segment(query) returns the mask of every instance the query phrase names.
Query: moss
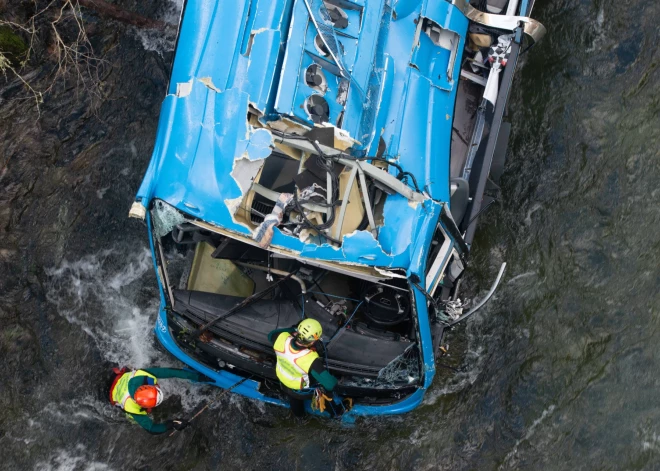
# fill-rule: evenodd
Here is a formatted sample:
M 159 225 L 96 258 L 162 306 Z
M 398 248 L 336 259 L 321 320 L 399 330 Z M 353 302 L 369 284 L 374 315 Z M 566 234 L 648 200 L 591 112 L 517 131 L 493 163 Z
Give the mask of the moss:
M 7 343 L 7 344 L 21 340 L 25 338 L 29 334 L 24 328 L 19 325 L 14 325 L 6 327 L 2 331 L 2 339 L 3 343 Z
M 23 60 L 28 48 L 24 41 L 8 26 L 0 26 L 0 53 L 4 54 L 12 63 L 14 65 L 18 65 Z

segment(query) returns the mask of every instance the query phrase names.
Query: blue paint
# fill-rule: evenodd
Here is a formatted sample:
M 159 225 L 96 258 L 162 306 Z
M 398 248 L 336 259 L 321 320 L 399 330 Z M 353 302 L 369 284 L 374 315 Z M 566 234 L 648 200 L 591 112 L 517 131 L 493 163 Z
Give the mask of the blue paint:
M 414 302 L 416 307 L 420 338 L 421 350 L 424 368 L 424 388 L 429 388 L 435 374 L 435 367 L 433 345 L 428 311 L 426 298 L 420 290 L 413 286 L 410 287 L 414 295 Z M 441 205 L 431 201 L 427 201 L 424 206 L 429 211 L 430 217 L 425 219 L 425 223 L 418 228 L 417 236 L 417 240 L 431 241 L 442 209 Z M 421 280 L 425 280 L 426 262 L 429 252 L 431 248 L 430 244 L 419 244 L 418 242 L 416 251 L 412 256 L 412 261 L 408 275 L 415 275 Z M 420 285 L 426 287 L 423 281 Z
M 394 10 L 396 14 L 396 20 L 400 21 L 405 19 L 414 12 L 418 10 L 422 0 L 394 0 Z
M 354 0 L 355 10 L 347 10 L 350 26 L 337 33 L 344 49 L 341 60 L 364 95 L 351 85 L 346 96 L 339 96 L 342 79 L 334 65 L 315 44 L 316 30 L 310 20 L 303 0 L 264 0 L 222 1 L 188 0 L 182 23 L 169 89 L 162 107 L 153 155 L 136 198 L 147 208 L 154 199 L 160 199 L 182 211 L 237 236 L 251 237 L 251 229 L 235 220 L 227 205 L 241 200 L 243 191 L 231 176 L 237 161 L 243 158 L 258 163 L 270 155 L 274 146 L 270 131 L 254 127 L 247 122 L 248 109 L 258 113 L 260 123 L 286 118 L 309 127 L 314 125 L 305 108 L 305 100 L 312 94 L 322 95 L 330 108 L 330 123 L 338 124 L 359 142 L 354 148 L 355 156 L 375 155 L 382 137 L 387 156 L 415 176 L 420 186 L 434 199 L 414 204 L 398 194 L 387 196 L 383 208 L 383 222 L 375 237 L 369 231 L 357 231 L 344 237 L 341 247 L 302 241 L 275 228 L 271 246 L 308 259 L 386 269 L 395 268 L 422 279 L 433 234 L 443 202 L 449 202 L 449 170 L 452 118 L 468 21 L 451 3 L 437 0 Z M 424 294 L 413 288 L 419 323 L 424 370 L 424 386 L 402 402 L 385 406 L 356 406 L 349 416 L 405 413 L 419 404 L 435 373 L 429 321 Z M 177 346 L 167 328 L 164 291 L 159 279 L 161 304 L 156 333 L 161 343 L 181 361 L 212 378 L 219 387 L 230 387 L 239 378 L 228 372 L 215 372 L 190 357 Z M 450 50 L 435 45 L 423 31 L 416 42 L 417 29 L 427 19 L 460 37 L 451 77 L 446 74 L 451 57 Z M 321 65 L 328 90 L 311 89 L 305 82 L 305 72 L 311 64 Z M 259 394 L 253 381 L 235 388 L 236 393 L 275 404 L 282 402 Z M 396 176 L 397 170 L 391 165 L 389 171 Z
M 230 176 L 236 159 L 262 160 L 271 153 L 272 140 L 266 130 L 253 128 L 245 119 L 250 103 L 270 118 L 285 116 L 310 123 L 304 104 L 305 98 L 315 92 L 304 83 L 304 71 L 321 54 L 314 44 L 315 31 L 302 0 L 283 2 L 255 1 L 249 10 L 240 2 L 229 2 L 218 9 L 201 0 L 190 0 L 185 12 L 168 95 L 163 104 L 153 157 L 137 196 L 145 205 L 154 198 L 162 199 L 178 209 L 238 235 L 250 235 L 250 228 L 233 220 L 226 201 L 240 200 L 243 192 Z M 417 8 L 404 19 L 392 20 L 392 10 L 383 2 L 372 2 L 360 10 L 360 28 L 349 31 L 360 37 L 341 36 L 346 45 L 343 62 L 353 70 L 355 80 L 370 94 L 368 103 L 351 89 L 345 107 L 332 98 L 338 93 L 339 78 L 325 69 L 328 89 L 324 95 L 329 104 L 331 120 L 343 113 L 343 128 L 355 134 L 360 131 L 372 151 L 376 150 L 381 134 L 388 146 L 388 151 L 436 200 L 449 201 L 449 154 L 451 125 L 459 67 L 455 67 L 453 80 L 444 79 L 442 84 L 410 66 L 417 21 L 424 14 L 443 27 L 461 35 L 456 64 L 460 61 L 468 21 L 448 2 L 407 2 Z M 362 265 L 408 269 L 413 248 L 409 235 L 427 214 L 398 195 L 388 196 L 384 209 L 384 223 L 376 240 L 367 232 L 347 236 L 341 249 L 299 240 L 276 229 L 272 245 L 310 258 Z M 446 68 L 447 50 L 425 42 L 427 73 Z M 441 59 L 440 67 L 431 66 L 429 56 L 434 50 Z M 176 96 L 177 88 L 190 91 Z
M 520 15 L 523 16 L 530 16 L 528 15 L 532 12 L 528 12 L 529 0 L 522 0 L 522 1 L 520 5 Z

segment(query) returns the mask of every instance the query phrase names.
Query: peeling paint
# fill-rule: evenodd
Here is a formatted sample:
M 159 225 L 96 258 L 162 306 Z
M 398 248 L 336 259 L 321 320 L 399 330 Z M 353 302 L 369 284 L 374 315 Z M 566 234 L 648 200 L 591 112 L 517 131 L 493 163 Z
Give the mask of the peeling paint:
M 216 87 L 213 83 L 211 77 L 202 77 L 204 78 L 199 78 L 198 81 L 200 82 L 210 89 L 218 93 L 221 93 L 221 90 Z
M 264 32 L 268 31 L 272 31 L 272 29 L 266 28 L 264 28 L 266 27 L 255 30 L 252 30 L 251 33 L 252 36 L 255 36 Z
M 176 96 L 180 98 L 188 96 L 191 93 L 193 84 L 193 80 L 191 78 L 191 80 L 187 82 L 177 83 L 176 94 Z
M 241 203 L 249 191 L 256 176 L 262 168 L 264 163 L 264 159 L 251 159 L 245 154 L 240 158 L 235 160 L 230 175 L 236 182 L 241 189 L 242 195 L 239 197 L 232 199 L 227 199 L 224 201 L 228 208 L 231 215 L 235 215 Z

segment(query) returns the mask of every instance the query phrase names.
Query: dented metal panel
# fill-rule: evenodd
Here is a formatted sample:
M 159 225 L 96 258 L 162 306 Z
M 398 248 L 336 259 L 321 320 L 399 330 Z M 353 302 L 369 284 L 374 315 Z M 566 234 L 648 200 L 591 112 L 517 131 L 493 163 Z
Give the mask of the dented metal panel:
M 420 226 L 438 219 L 430 198 L 448 202 L 449 137 L 454 92 L 437 87 L 410 65 L 419 18 L 424 14 L 437 19 L 437 24 L 463 35 L 468 21 L 449 4 L 431 8 L 425 2 L 418 2 L 408 20 L 395 20 L 389 2 L 345 2 L 345 29 L 338 31 L 343 66 L 369 95 L 363 99 L 342 75 L 333 75 L 332 57 L 325 57 L 315 40 L 317 33 L 303 1 L 257 2 L 220 2 L 213 6 L 192 0 L 184 17 L 169 93 L 164 101 L 154 157 L 137 196 L 145 201 L 158 198 L 199 219 L 233 233 L 249 235 L 256 229 L 236 215 L 253 197 L 250 182 L 257 183 L 264 163 L 282 139 L 272 134 L 267 118 L 298 120 L 302 130 L 314 127 L 305 99 L 317 94 L 326 98 L 330 123 L 342 116 L 341 128 L 355 139 L 359 129 L 368 140 L 363 144 L 357 140 L 345 155 L 363 156 L 365 144 L 374 150 L 382 137 L 387 146 L 386 156 L 415 177 L 426 196 L 393 178 L 389 185 L 400 186 L 399 194 L 383 195 L 382 214 L 374 215 L 363 172 L 357 177 L 368 222 L 367 229 L 342 234 L 340 244 L 304 239 L 275 228 L 272 245 L 309 258 L 354 265 L 408 269 L 415 243 L 409 236 Z M 324 94 L 306 84 L 305 69 L 316 63 L 325 77 Z M 348 86 L 346 97 L 340 98 L 341 86 Z M 254 114 L 257 120 L 248 122 L 248 112 Z M 396 168 L 389 166 L 390 175 L 397 175 Z M 366 172 L 371 168 L 365 161 L 361 166 Z M 462 50 L 462 39 L 456 50 Z

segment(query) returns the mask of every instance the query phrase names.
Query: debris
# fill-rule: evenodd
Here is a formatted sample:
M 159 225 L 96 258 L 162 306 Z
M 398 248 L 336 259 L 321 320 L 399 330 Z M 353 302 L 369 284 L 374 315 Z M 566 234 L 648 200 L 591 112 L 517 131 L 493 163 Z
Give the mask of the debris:
M 266 216 L 264 220 L 253 233 L 253 239 L 258 242 L 259 246 L 264 249 L 268 247 L 272 240 L 274 232 L 274 227 L 278 225 L 282 222 L 283 217 L 286 207 L 290 205 L 293 199 L 293 195 L 288 193 L 281 193 L 272 212 Z

